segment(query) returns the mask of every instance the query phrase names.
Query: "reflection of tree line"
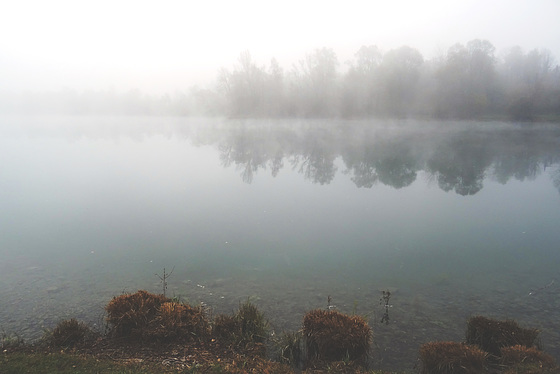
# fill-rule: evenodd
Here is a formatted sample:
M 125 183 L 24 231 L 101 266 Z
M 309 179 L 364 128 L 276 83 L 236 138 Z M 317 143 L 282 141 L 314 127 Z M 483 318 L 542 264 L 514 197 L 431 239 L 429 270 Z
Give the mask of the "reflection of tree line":
M 240 169 L 243 180 L 250 184 L 256 172 L 270 170 L 274 177 L 285 166 L 290 166 L 313 183 L 328 184 L 333 180 L 339 168 L 359 187 L 370 188 L 379 183 L 399 189 L 411 185 L 422 171 L 444 191 L 454 191 L 461 195 L 473 195 L 481 190 L 486 176 L 504 184 L 512 178 L 521 181 L 534 178 L 547 168 L 554 168 L 550 175 L 554 184 L 560 192 L 560 132 L 549 130 L 538 131 L 527 129 L 452 131 L 444 134 L 440 131 L 429 132 L 421 129 L 381 130 L 374 127 L 352 126 L 310 126 L 298 129 L 280 126 L 258 126 L 250 127 L 242 125 L 224 131 L 225 135 L 218 140 L 221 160 L 225 167 L 233 165 Z

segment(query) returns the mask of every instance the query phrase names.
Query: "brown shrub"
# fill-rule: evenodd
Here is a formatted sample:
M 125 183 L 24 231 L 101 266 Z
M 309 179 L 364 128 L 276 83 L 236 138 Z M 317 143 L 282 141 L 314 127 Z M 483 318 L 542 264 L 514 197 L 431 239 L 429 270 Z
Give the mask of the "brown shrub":
M 120 337 L 141 336 L 145 334 L 148 327 L 155 319 L 161 305 L 172 300 L 162 295 L 156 295 L 143 290 L 140 290 L 133 294 L 127 294 L 114 297 L 105 308 L 108 314 L 107 320 L 112 326 L 112 331 L 115 335 Z
M 47 338 L 47 342 L 53 346 L 58 347 L 75 347 L 83 343 L 92 338 L 95 335 L 87 325 L 72 318 L 72 319 L 63 321 L 58 324 Z
M 372 332 L 366 321 L 361 316 L 349 316 L 336 311 L 314 310 L 309 312 L 304 316 L 303 325 L 303 332 L 307 354 L 307 361 L 308 365 L 313 365 L 319 362 L 329 362 L 347 360 L 354 361 L 361 364 L 365 364 L 367 359 L 372 336 Z
M 510 346 L 519 345 L 530 347 L 535 344 L 539 331 L 535 329 L 522 328 L 513 320 L 500 321 L 480 316 L 470 317 L 467 322 L 466 343 L 478 345 L 481 349 L 489 353 L 494 356 L 501 356 L 501 348 Z
M 546 373 L 558 368 L 553 357 L 533 347 L 527 347 L 519 345 L 508 347 L 503 347 L 501 350 L 501 358 L 500 362 L 502 366 L 507 368 L 504 372 L 517 373 Z
M 429 342 L 421 346 L 419 352 L 421 364 L 421 374 L 453 374 L 457 373 L 466 374 L 477 374 L 485 372 L 486 368 L 486 353 L 476 346 L 453 342 Z
M 156 317 L 151 324 L 148 334 L 157 338 L 170 339 L 191 339 L 195 338 L 200 339 L 206 338 L 209 334 L 209 324 L 202 307 L 195 307 L 185 304 L 173 302 L 164 302 L 161 306 Z

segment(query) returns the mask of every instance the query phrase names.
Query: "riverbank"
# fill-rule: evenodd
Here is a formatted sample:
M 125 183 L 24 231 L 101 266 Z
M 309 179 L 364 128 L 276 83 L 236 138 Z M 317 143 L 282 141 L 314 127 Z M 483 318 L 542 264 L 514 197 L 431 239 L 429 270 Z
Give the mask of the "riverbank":
M 62 321 L 53 330 L 47 331 L 41 339 L 29 345 L 16 336 L 2 335 L 0 369 L 1 373 L 172 373 L 354 373 L 387 374 L 398 372 L 372 369 L 371 352 L 376 340 L 365 318 L 358 315 L 347 315 L 331 308 L 323 309 L 314 309 L 305 314 L 301 330 L 274 334 L 264 313 L 248 300 L 232 315 L 209 315 L 203 306 L 193 306 L 159 295 L 140 291 L 112 298 L 106 307 L 108 325 L 104 333 L 96 332 L 84 323 L 73 319 Z M 427 342 L 418 347 L 418 362 L 413 371 L 425 374 L 452 374 L 464 369 L 471 373 L 507 374 L 518 373 L 547 374 L 558 373 L 560 369 L 553 357 L 541 350 L 538 329 L 520 327 L 514 320 L 501 321 L 478 316 L 467 320 L 467 333 L 464 342 Z M 388 312 L 390 291 L 385 291 L 384 295 Z
M 214 338 L 204 341 L 179 342 L 169 343 L 141 341 L 134 342 L 126 339 L 98 335 L 96 338 L 73 347 L 58 347 L 50 345 L 48 336 L 33 344 L 26 344 L 16 338 L 3 340 L 0 362 L 0 373 L 11 373 L 41 374 L 50 373 L 64 374 L 77 373 L 85 374 L 110 373 L 132 374 L 181 373 L 269 373 L 273 374 L 310 373 L 348 373 L 391 374 L 396 372 L 377 370 L 369 370 L 351 361 L 330 362 L 328 367 L 314 366 L 303 371 L 293 367 L 286 363 L 282 363 L 266 357 L 266 346 L 257 344 L 252 344 L 236 346 Z

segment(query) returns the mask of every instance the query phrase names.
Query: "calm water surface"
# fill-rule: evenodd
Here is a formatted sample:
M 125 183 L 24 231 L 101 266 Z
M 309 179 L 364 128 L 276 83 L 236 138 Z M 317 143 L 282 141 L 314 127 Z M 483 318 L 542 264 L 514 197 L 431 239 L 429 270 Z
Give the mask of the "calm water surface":
M 420 344 L 435 340 L 463 340 L 467 317 L 478 314 L 500 319 L 513 318 L 525 326 L 539 328 L 545 351 L 560 359 L 560 128 L 556 125 L 529 125 L 492 122 L 334 121 L 241 121 L 210 119 L 63 117 L 0 118 L 0 328 L 33 340 L 64 318 L 75 317 L 103 327 L 103 307 L 115 295 L 140 289 L 162 292 L 158 274 L 173 269 L 167 293 L 195 303 L 204 302 L 216 313 L 228 313 L 249 297 L 265 311 L 277 332 L 299 329 L 304 312 L 314 308 L 326 308 L 329 294 L 340 312 L 365 314 L 374 330 L 373 367 L 412 370 Z M 392 289 L 389 325 L 382 324 L 381 290 Z M 528 295 L 555 280 L 552 286 Z

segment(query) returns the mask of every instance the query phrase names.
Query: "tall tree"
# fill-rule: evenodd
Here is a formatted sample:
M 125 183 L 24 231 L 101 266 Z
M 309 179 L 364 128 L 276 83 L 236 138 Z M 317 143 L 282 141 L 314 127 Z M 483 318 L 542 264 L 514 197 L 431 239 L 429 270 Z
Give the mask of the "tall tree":
M 437 73 L 436 78 L 438 82 L 436 112 L 439 116 L 464 118 L 477 117 L 487 114 L 493 103 L 496 79 L 494 47 L 489 41 L 476 39 L 468 42 L 465 48 L 462 44 L 456 44 L 449 48 L 444 64 Z
M 299 111 L 300 114 L 317 116 L 328 116 L 337 114 L 337 84 L 338 76 L 337 69 L 339 64 L 335 52 L 329 48 L 323 48 L 321 49 L 316 49 L 313 53 L 306 56 L 294 69 L 294 77 L 295 81 L 293 87 L 297 88 L 293 92 L 299 99 L 300 106 Z
M 560 108 L 560 100 L 557 95 L 560 91 L 560 86 L 556 81 L 553 66 L 553 59 L 549 50 L 533 50 L 524 55 L 521 48 L 517 46 L 510 49 L 505 56 L 501 68 L 502 78 L 506 93 L 506 103 L 509 113 L 514 119 L 525 120 L 531 119 L 538 113 L 554 112 L 556 107 Z
M 351 64 L 343 81 L 341 104 L 342 113 L 346 116 L 358 116 L 371 115 L 375 113 L 379 97 L 378 80 L 378 69 L 382 59 L 382 54 L 378 47 L 374 45 L 363 46 L 356 52 L 354 61 Z
M 380 67 L 381 101 L 381 110 L 384 114 L 400 116 L 407 114 L 409 109 L 415 98 L 417 91 L 417 84 L 420 74 L 420 68 L 424 61 L 422 56 L 419 51 L 408 46 L 403 46 L 397 49 L 391 50 L 384 55 Z
M 263 110 L 263 96 L 265 89 L 266 73 L 262 67 L 258 67 L 253 60 L 249 51 L 243 51 L 238 58 L 238 64 L 231 73 L 225 69 L 221 70 L 219 78 L 220 86 L 225 94 L 228 102 L 230 115 L 238 116 L 261 115 Z

